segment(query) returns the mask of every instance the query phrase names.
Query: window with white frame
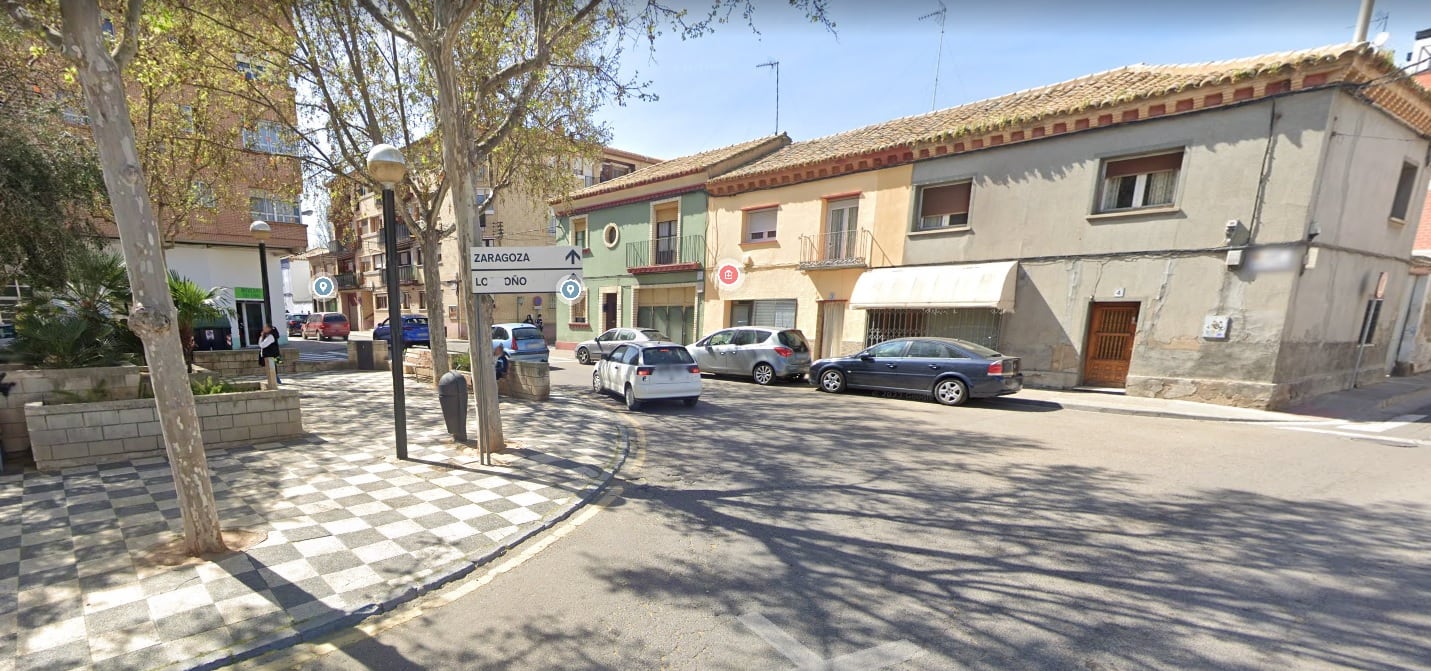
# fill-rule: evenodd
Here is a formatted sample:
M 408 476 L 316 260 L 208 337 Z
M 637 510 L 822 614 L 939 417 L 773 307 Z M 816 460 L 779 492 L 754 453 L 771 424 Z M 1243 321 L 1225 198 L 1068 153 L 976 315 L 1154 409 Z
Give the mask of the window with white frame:
M 952 183 L 926 186 L 920 189 L 918 230 L 958 229 L 968 227 L 972 180 Z
M 1103 177 L 1098 212 L 1111 212 L 1148 207 L 1168 206 L 1173 204 L 1184 153 L 1182 149 L 1173 152 L 1124 158 L 1106 159 L 1103 164 Z
M 1403 163 L 1393 201 L 1390 218 L 1400 222 L 1405 222 L 1408 215 L 1411 198 L 1416 181 L 1418 171 L 1416 166 L 1410 163 Z
M 663 265 L 677 263 L 679 254 L 678 226 L 679 212 L 679 203 L 668 203 L 657 206 L 654 211 L 655 226 L 653 231 L 654 261 L 655 265 Z
M 763 209 L 747 211 L 744 214 L 744 242 L 763 242 L 776 240 L 778 207 Z
M 836 260 L 857 257 L 858 225 L 858 197 L 828 201 L 827 206 L 826 223 L 821 260 Z
M 283 223 L 299 223 L 300 218 L 299 207 L 296 202 L 280 199 L 268 194 L 264 194 L 260 192 L 250 192 L 251 217 L 256 220 Z
M 587 238 L 587 218 L 573 218 L 571 221 L 571 244 L 581 249 L 588 249 Z
M 191 186 L 191 196 L 194 206 L 207 209 L 213 209 L 218 207 L 217 198 L 211 186 L 205 182 L 199 181 L 194 181 Z
M 301 144 L 284 125 L 275 122 L 260 120 L 254 124 L 254 128 L 243 130 L 242 137 L 244 149 L 273 154 L 294 155 L 303 153 Z

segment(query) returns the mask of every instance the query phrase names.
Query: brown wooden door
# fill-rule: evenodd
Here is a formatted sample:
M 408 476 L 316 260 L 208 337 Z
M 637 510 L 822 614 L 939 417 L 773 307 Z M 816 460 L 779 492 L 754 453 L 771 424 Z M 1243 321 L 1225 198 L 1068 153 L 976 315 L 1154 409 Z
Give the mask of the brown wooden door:
M 617 327 L 618 316 L 617 313 L 617 294 L 613 293 L 602 294 L 603 330 L 609 330 Z
M 1139 309 L 1139 303 L 1094 303 L 1092 307 L 1088 340 L 1085 351 L 1084 384 L 1091 386 L 1124 387 L 1131 359 Z

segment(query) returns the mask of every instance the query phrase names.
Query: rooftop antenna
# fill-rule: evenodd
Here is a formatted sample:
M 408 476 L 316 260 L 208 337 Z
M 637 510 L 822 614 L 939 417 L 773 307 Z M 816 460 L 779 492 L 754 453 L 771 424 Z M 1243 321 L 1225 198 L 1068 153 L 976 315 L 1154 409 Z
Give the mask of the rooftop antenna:
M 779 60 L 772 60 L 765 63 L 759 64 L 755 67 L 773 67 L 775 74 L 775 134 L 779 133 Z
M 917 19 L 921 21 L 937 17 L 940 30 L 940 34 L 938 50 L 936 60 L 936 69 L 934 79 L 934 86 L 933 97 L 931 105 L 931 111 L 937 109 L 937 93 L 940 71 L 942 64 L 942 46 L 945 30 L 945 21 L 947 13 L 947 8 L 941 0 L 936 0 L 941 8 L 922 16 Z

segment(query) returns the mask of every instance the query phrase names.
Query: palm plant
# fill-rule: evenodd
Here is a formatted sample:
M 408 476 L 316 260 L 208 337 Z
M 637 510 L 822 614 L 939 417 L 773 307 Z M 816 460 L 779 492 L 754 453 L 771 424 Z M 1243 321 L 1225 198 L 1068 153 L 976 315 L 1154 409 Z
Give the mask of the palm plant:
M 181 276 L 170 270 L 169 290 L 176 309 L 179 332 L 185 360 L 192 373 L 194 344 L 193 335 L 195 323 L 212 321 L 227 317 L 232 308 L 222 286 L 206 290 L 190 279 Z
M 132 361 L 133 350 L 125 336 L 130 334 L 121 321 L 128 313 L 131 297 L 125 266 L 116 254 L 82 245 L 71 252 L 67 261 L 66 278 L 62 283 L 37 291 L 22 307 L 16 321 L 16 339 L 11 351 L 14 358 L 29 364 L 51 368 L 69 368 L 112 365 Z

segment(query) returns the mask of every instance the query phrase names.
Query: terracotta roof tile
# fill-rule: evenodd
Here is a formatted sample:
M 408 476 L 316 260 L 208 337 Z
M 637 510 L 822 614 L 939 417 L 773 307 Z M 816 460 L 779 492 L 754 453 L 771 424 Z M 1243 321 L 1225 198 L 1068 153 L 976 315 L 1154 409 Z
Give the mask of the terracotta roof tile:
M 752 140 L 669 160 L 639 169 L 631 173 L 572 192 L 567 198 L 574 200 L 668 179 L 700 172 L 755 148 L 781 136 L 767 136 Z M 563 199 L 557 199 L 551 202 L 557 202 Z
M 1372 53 L 1366 45 L 1343 44 L 1312 49 L 1284 52 L 1224 61 L 1176 65 L 1155 65 L 1137 64 L 924 114 L 905 117 L 791 145 L 764 158 L 720 176 L 720 182 L 908 145 L 928 142 L 1034 120 L 1078 112 L 1281 71 L 1337 61 L 1346 55 Z

